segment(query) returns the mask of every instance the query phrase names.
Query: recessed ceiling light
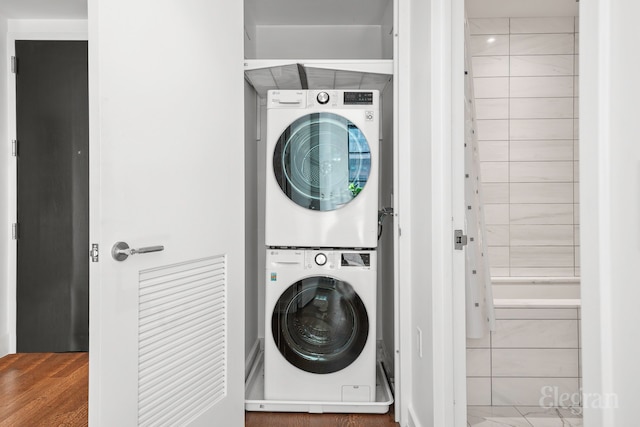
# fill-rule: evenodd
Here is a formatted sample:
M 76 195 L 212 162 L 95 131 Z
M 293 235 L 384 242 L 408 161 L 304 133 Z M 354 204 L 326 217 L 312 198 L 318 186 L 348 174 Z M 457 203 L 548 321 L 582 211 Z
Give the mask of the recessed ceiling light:
M 496 39 L 495 37 L 491 37 L 487 39 L 487 42 L 489 43 L 493 43 L 497 40 Z

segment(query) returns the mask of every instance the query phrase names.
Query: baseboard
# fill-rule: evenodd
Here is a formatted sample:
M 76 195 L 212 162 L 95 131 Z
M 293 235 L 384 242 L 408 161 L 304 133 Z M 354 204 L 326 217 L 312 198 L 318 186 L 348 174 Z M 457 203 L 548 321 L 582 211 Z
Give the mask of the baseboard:
M 251 371 L 253 365 L 260 352 L 263 347 L 263 339 L 258 337 L 254 343 L 251 349 L 246 357 L 245 364 L 245 381 L 246 381 Z
M 6 355 L 10 353 L 10 335 L 7 333 L 0 335 L 0 357 L 4 357 Z

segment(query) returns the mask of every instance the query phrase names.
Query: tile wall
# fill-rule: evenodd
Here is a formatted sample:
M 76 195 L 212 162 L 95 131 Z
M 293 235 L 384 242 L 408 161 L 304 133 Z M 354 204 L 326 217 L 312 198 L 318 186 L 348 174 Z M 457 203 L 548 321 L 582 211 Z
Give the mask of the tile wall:
M 544 387 L 550 387 L 560 395 L 566 393 L 571 397 L 562 402 L 564 407 L 579 406 L 581 380 L 579 327 L 580 319 L 580 308 L 496 308 L 496 330 L 484 339 L 467 339 L 467 405 L 494 406 L 539 406 Z M 541 403 L 557 406 L 551 397 Z
M 580 275 L 579 254 L 578 99 L 578 23 L 574 17 L 522 18 L 470 19 L 472 65 L 480 156 L 491 270 L 492 277 L 541 277 L 546 276 L 571 277 Z

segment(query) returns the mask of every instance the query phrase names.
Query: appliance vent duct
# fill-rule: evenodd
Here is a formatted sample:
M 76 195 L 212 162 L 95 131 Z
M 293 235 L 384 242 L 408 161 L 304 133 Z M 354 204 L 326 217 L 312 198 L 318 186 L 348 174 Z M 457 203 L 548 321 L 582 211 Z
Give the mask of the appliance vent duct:
M 139 281 L 138 426 L 155 426 L 186 425 L 227 395 L 227 295 L 226 256 L 222 255 L 182 263 L 140 272 Z

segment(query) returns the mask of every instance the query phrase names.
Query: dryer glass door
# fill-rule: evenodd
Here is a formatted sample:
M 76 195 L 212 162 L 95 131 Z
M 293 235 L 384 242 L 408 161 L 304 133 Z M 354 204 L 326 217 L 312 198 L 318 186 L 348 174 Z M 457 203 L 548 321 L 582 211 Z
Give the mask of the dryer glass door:
M 276 304 L 272 317 L 272 331 L 275 342 L 281 354 L 293 365 L 305 371 L 320 374 L 326 374 L 338 371 L 348 366 L 358 358 L 365 346 L 369 332 L 369 321 L 364 303 L 350 284 L 330 277 L 321 276 L 303 279 L 290 286 L 281 296 Z
M 285 194 L 298 205 L 311 210 L 328 211 L 338 209 L 351 201 L 364 189 L 369 176 L 371 165 L 370 147 L 364 135 L 358 127 L 346 118 L 332 113 L 312 113 L 298 119 L 284 131 L 277 142 L 273 156 L 273 166 L 277 182 Z

